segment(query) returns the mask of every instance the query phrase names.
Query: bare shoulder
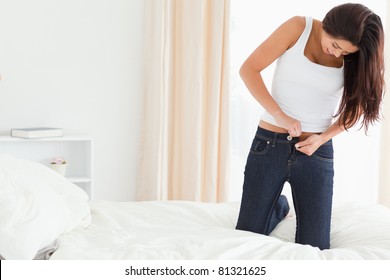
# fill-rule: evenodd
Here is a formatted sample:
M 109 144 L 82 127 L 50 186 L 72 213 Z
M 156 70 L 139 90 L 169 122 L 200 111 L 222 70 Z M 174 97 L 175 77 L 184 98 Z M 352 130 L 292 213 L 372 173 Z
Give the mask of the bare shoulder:
M 280 30 L 282 36 L 286 36 L 286 38 L 289 38 L 290 43 L 289 48 L 291 48 L 296 42 L 299 38 L 305 28 L 306 24 L 306 20 L 305 17 L 301 16 L 294 16 L 289 19 L 282 24 L 279 28 L 282 30 Z
M 263 41 L 247 59 L 244 63 L 244 67 L 250 65 L 250 67 L 259 71 L 264 69 L 279 57 L 296 43 L 303 31 L 306 25 L 305 18 L 300 16 L 296 16 L 287 20 L 283 23 L 264 41 Z
M 306 20 L 304 16 L 294 16 L 290 18 L 284 23 L 296 29 L 302 29 L 304 28 L 306 24 Z

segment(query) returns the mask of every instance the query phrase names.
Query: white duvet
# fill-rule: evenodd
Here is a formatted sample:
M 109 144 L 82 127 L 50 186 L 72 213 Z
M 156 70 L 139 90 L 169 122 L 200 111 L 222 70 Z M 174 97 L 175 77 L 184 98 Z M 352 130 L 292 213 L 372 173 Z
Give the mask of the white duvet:
M 314 247 L 294 243 L 295 225 L 295 217 L 289 217 L 282 221 L 270 236 L 266 236 L 234 229 L 237 218 L 239 203 L 223 203 L 219 204 L 178 201 L 130 202 L 117 202 L 95 201 L 90 203 L 92 219 L 91 225 L 86 228 L 79 227 L 60 237 L 58 250 L 52 255 L 51 259 L 165 259 L 284 259 L 390 259 L 390 209 L 377 205 L 366 205 L 351 203 L 333 208 L 333 215 L 331 237 L 331 249 L 322 251 Z

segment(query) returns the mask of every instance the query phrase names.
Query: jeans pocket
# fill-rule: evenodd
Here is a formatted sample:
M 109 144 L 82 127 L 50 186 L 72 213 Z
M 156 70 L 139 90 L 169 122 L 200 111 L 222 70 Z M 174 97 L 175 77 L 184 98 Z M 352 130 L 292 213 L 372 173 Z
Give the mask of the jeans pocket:
M 250 151 L 252 154 L 261 155 L 265 154 L 267 151 L 269 147 L 270 143 L 270 141 L 257 137 L 255 137 L 252 143 Z
M 322 145 L 313 153 L 312 157 L 313 157 L 320 160 L 329 162 L 333 162 L 333 146 L 331 145 Z

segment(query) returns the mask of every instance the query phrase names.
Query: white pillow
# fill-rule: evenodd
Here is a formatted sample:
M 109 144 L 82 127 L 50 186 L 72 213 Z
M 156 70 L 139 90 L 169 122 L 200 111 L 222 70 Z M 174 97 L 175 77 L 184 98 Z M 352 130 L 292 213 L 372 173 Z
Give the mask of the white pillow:
M 60 236 L 80 225 L 86 227 L 90 222 L 90 211 L 88 203 L 88 196 L 82 189 L 68 181 L 63 176 L 43 165 L 35 162 L 2 155 L 0 159 L 0 255 L 6 259 L 33 259 L 37 252 L 54 241 Z

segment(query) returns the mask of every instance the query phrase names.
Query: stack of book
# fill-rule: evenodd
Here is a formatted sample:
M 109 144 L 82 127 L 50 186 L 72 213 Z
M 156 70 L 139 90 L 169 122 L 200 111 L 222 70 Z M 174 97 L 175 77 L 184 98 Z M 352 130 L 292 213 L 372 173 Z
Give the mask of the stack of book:
M 38 138 L 55 137 L 59 137 L 63 136 L 63 132 L 62 128 L 41 127 L 36 127 L 34 128 L 29 128 L 11 129 L 11 136 L 13 137 L 26 138 Z

